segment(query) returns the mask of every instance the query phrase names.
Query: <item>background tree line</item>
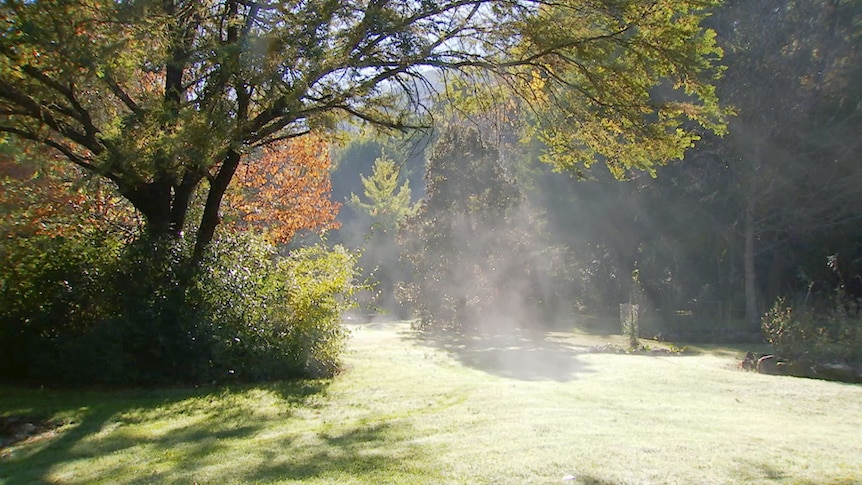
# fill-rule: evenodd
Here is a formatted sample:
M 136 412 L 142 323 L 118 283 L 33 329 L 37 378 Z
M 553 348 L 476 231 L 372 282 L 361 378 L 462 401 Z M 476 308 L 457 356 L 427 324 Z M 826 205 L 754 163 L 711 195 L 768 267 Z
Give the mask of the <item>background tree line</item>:
M 427 160 L 402 157 L 404 173 L 426 172 L 424 214 L 436 203 L 439 165 L 443 164 L 468 168 L 465 156 L 481 144 L 491 145 L 506 176 L 517 181 L 518 191 L 530 213 L 529 230 L 540 234 L 546 253 L 541 256 L 556 269 L 540 278 L 547 288 L 540 305 L 525 306 L 533 312 L 530 320 L 548 320 L 541 307 L 558 317 L 617 316 L 617 304 L 634 300 L 644 309 L 644 331 L 670 339 L 761 341 L 761 318 L 768 312 L 774 318 L 776 300 L 795 307 L 811 333 L 833 340 L 845 339 L 847 348 L 860 348 L 857 299 L 862 295 L 862 171 L 859 155 L 859 134 L 862 128 L 862 62 L 860 50 L 862 3 L 853 1 L 769 2 L 730 0 L 715 10 L 707 22 L 716 31 L 718 44 L 724 49 L 726 70 L 716 84 L 718 95 L 734 108 L 723 137 L 705 131 L 683 160 L 658 168 L 656 178 L 642 171 L 607 169 L 605 165 L 581 166 L 570 177 L 553 172 L 546 149 L 551 134 L 529 120 L 541 115 L 541 102 L 524 105 L 497 92 L 468 91 L 474 110 L 469 120 L 460 119 L 443 103 L 436 105 L 441 117 L 456 120 L 460 131 L 471 125 L 480 131 L 482 141 L 456 141 L 442 129 Z M 473 278 L 448 276 L 444 280 L 459 281 L 428 302 L 441 310 L 430 322 L 456 307 L 445 291 L 470 299 L 463 287 L 481 287 Z M 491 229 L 461 228 L 451 234 L 486 245 L 511 248 L 511 240 L 487 235 Z M 355 181 L 359 164 L 339 164 L 337 190 L 362 192 Z M 403 228 L 429 245 L 436 238 L 407 217 Z M 445 195 L 449 204 L 467 204 L 482 191 L 467 189 L 465 193 Z M 354 154 L 348 148 L 341 156 L 369 161 L 381 153 Z M 437 241 L 441 253 L 427 262 L 459 257 L 442 249 L 447 242 Z M 418 257 L 419 251 L 408 243 L 404 248 L 408 259 Z M 412 276 L 435 279 L 431 266 Z M 525 257 L 513 250 L 504 257 L 523 262 Z M 843 316 L 830 323 L 822 320 L 837 310 Z M 464 172 L 447 180 L 470 180 Z M 497 216 L 514 226 L 513 217 Z M 494 177 L 486 175 L 483 183 L 493 184 Z M 775 338 L 774 324 L 766 337 Z M 439 266 L 453 271 L 457 264 Z

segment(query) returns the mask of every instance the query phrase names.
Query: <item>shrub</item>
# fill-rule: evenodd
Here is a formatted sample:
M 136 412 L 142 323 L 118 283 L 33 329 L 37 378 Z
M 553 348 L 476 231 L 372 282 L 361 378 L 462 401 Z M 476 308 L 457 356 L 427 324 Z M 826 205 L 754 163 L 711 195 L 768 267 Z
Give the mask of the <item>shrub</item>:
M 91 232 L 68 237 L 53 237 L 42 235 L 6 239 L 0 253 L 0 263 L 4 268 L 0 276 L 0 376 L 36 377 L 48 373 L 58 365 L 55 361 L 59 348 L 87 333 L 95 322 L 108 317 L 108 290 L 104 285 L 105 278 L 112 272 L 121 242 L 103 233 Z
M 268 333 L 269 319 L 278 290 L 274 273 L 276 253 L 274 248 L 259 237 L 241 233 L 223 235 L 213 242 L 199 268 L 186 295 L 190 326 L 187 330 L 191 342 L 201 345 L 195 366 L 199 375 L 192 377 L 196 380 L 256 380 L 279 377 L 267 375 L 265 371 L 273 366 L 271 350 L 278 343 L 266 344 L 277 337 Z
M 840 289 L 820 308 L 813 305 L 798 305 L 795 310 L 783 299 L 779 299 L 772 308 L 762 319 L 762 330 L 767 340 L 779 356 L 787 360 L 811 365 L 815 364 L 844 363 L 856 366 L 862 366 L 862 308 L 859 301 L 849 296 Z
M 363 287 L 355 283 L 358 272 L 356 265 L 357 256 L 339 245 L 330 250 L 318 245 L 300 249 L 294 252 L 279 265 L 280 274 L 286 286 L 286 299 L 276 306 L 277 314 L 290 324 L 287 328 L 287 341 L 293 344 L 292 356 L 308 375 L 330 375 L 339 369 L 340 363 L 339 357 L 344 346 L 347 334 L 341 324 L 343 313 L 355 304 L 353 298 Z
M 197 381 L 201 373 L 200 355 L 205 352 L 205 341 L 201 341 L 196 333 L 198 302 L 189 298 L 187 282 L 191 275 L 188 242 L 181 240 L 156 240 L 141 238 L 126 245 L 118 256 L 113 273 L 102 283 L 110 296 L 108 304 L 108 318 L 93 322 L 91 330 L 80 340 L 70 343 L 65 352 L 71 361 L 79 363 L 75 373 L 64 378 L 66 382 L 99 382 L 109 384 L 152 384 L 175 381 Z
M 274 248 L 257 239 L 244 235 L 222 239 L 213 246 L 201 272 L 195 282 L 193 300 L 199 303 L 197 320 L 202 327 L 210 329 L 207 336 L 211 342 L 211 355 L 208 359 L 210 379 L 266 380 L 308 376 L 320 377 L 334 374 L 340 368 L 340 354 L 347 336 L 341 324 L 342 315 L 352 304 L 352 297 L 359 288 L 354 282 L 357 275 L 356 257 L 339 245 L 331 249 L 319 245 L 295 250 L 284 258 L 277 258 Z
M 259 237 L 248 234 L 224 234 L 213 243 L 202 262 L 193 268 L 189 263 L 189 249 L 183 241 L 164 242 L 141 239 L 124 246 L 92 240 L 38 239 L 5 252 L 3 258 L 16 263 L 2 278 L 3 301 L 0 305 L 0 345 L 4 358 L 0 365 L 0 377 L 70 384 L 186 384 L 233 380 L 247 381 L 330 375 L 339 370 L 339 357 L 346 335 L 339 322 L 355 290 L 356 258 L 341 247 L 330 249 L 318 246 L 296 250 L 285 258 L 279 258 L 275 249 Z

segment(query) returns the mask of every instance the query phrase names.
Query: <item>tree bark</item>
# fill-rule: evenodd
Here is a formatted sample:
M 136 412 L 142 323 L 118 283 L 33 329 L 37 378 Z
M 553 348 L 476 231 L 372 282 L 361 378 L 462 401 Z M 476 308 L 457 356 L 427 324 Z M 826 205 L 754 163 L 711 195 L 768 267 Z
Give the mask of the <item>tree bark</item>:
M 171 211 L 170 231 L 175 237 L 182 238 L 185 225 L 186 219 L 191 201 L 192 195 L 202 179 L 202 175 L 193 174 L 189 172 L 185 176 L 180 184 L 174 188 L 174 193 Z
M 170 183 L 162 180 L 157 180 L 142 185 L 131 187 L 120 184 L 118 188 L 120 192 L 144 217 L 146 234 L 151 238 L 158 239 L 170 233 L 171 225 L 171 203 L 172 199 Z
M 193 264 L 199 263 L 203 256 L 205 250 L 212 240 L 220 220 L 219 209 L 225 192 L 235 173 L 241 159 L 240 153 L 230 149 L 216 176 L 210 182 L 210 187 L 199 228 L 192 258 Z
M 757 293 L 757 283 L 755 263 L 755 234 L 754 211 L 754 202 L 753 197 L 749 197 L 746 203 L 744 222 L 744 274 L 745 296 L 745 316 L 746 322 L 754 327 L 760 328 L 760 319 L 758 310 Z

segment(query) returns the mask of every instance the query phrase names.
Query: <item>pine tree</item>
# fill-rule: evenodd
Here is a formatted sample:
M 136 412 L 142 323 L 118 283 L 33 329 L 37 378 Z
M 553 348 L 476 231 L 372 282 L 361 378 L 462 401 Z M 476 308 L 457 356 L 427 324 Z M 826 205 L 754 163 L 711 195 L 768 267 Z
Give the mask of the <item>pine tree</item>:
M 396 162 L 384 156 L 375 160 L 372 175 L 368 176 L 361 176 L 366 202 L 352 192 L 347 204 L 359 214 L 363 214 L 371 219 L 372 226 L 384 232 L 391 232 L 395 230 L 399 222 L 414 213 L 416 209 L 411 202 L 412 193 L 407 180 L 399 186 L 400 170 Z

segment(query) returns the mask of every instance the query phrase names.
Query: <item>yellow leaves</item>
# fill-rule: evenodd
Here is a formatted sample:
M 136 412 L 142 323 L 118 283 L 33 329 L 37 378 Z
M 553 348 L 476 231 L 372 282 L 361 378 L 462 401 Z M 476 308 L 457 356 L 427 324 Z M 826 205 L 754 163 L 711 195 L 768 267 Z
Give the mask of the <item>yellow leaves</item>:
M 265 232 L 270 239 L 277 242 L 288 242 L 301 230 L 321 231 L 339 227 L 336 218 L 340 205 L 331 200 L 331 184 L 329 176 L 331 164 L 328 145 L 324 139 L 313 135 L 308 135 L 269 146 L 248 157 L 245 164 L 237 170 L 233 189 L 226 194 L 224 208 L 233 218 L 234 227 L 255 227 Z
M 375 160 L 372 175 L 360 177 L 364 188 L 364 197 L 368 202 L 364 202 L 357 194 L 352 194 L 347 202 L 350 207 L 359 213 L 365 213 L 372 217 L 374 225 L 378 225 L 384 232 L 393 231 L 397 228 L 397 224 L 405 218 L 415 213 L 416 207 L 411 204 L 411 191 L 408 180 L 399 186 L 400 169 L 395 161 L 383 156 Z
M 526 89 L 532 98 L 531 101 L 537 105 L 544 107 L 549 105 L 549 100 L 546 88 L 547 80 L 538 73 L 535 69 L 529 73 L 529 79 L 526 84 Z M 549 65 L 546 69 L 550 72 L 554 71 Z
M 533 100 L 544 94 L 542 101 L 531 105 L 537 112 L 530 128 L 547 149 L 543 159 L 558 169 L 579 171 L 594 162 L 604 162 L 616 177 L 623 178 L 631 171 L 644 171 L 652 175 L 656 166 L 681 158 L 703 129 L 722 135 L 730 110 L 719 103 L 713 82 L 723 71 L 717 63 L 722 53 L 716 42 L 716 33 L 702 26 L 709 8 L 717 3 L 712 0 L 660 0 L 653 2 L 622 1 L 592 5 L 577 1 L 561 0 L 540 10 L 525 28 L 524 56 L 532 56 L 530 66 L 545 70 L 524 75 L 518 88 Z

